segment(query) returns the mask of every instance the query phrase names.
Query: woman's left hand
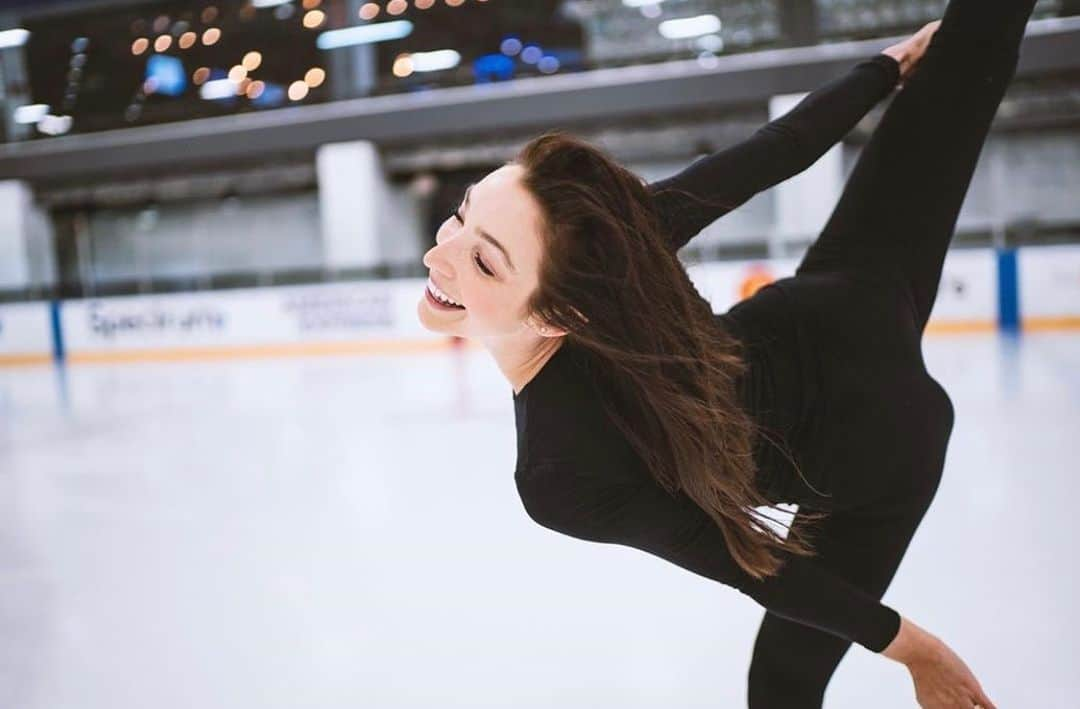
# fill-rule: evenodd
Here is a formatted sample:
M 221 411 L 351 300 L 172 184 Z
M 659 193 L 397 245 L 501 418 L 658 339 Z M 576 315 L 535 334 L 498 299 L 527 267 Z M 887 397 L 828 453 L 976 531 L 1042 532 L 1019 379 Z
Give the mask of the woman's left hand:
M 924 658 L 907 664 L 915 687 L 918 704 L 925 709 L 996 709 L 969 668 L 951 648 L 939 641 L 936 648 Z
M 941 20 L 936 20 L 925 25 L 915 34 L 901 42 L 886 48 L 882 53 L 891 56 L 900 63 L 900 81 L 899 86 L 903 86 L 903 82 L 908 78 L 922 57 L 931 39 L 941 24 Z
M 901 615 L 901 625 L 896 637 L 882 652 L 885 656 L 904 664 L 910 672 L 919 706 L 923 709 L 996 709 L 995 704 L 988 697 L 971 671 L 956 653 L 937 637 Z

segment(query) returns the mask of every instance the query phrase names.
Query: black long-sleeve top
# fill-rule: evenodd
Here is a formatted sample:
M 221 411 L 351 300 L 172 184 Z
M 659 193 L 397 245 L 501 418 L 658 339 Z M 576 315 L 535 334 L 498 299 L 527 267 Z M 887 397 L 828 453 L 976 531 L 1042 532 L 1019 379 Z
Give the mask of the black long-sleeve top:
M 540 525 L 580 539 L 635 547 L 741 591 L 775 614 L 851 640 L 877 653 L 886 648 L 899 630 L 899 614 L 859 588 L 815 564 L 814 558 L 788 556 L 780 573 L 761 582 L 748 575 L 731 557 L 719 526 L 683 492 L 671 497 L 647 472 L 640 459 L 604 411 L 601 392 L 588 372 L 587 357 L 566 341 L 514 398 L 517 443 L 516 486 L 527 514 Z M 699 159 L 675 175 L 650 185 L 675 250 L 708 224 L 761 191 L 806 169 L 846 134 L 876 104 L 891 93 L 899 78 L 899 63 L 880 53 L 811 93 L 786 114 L 770 122 L 741 143 Z M 808 458 L 816 454 L 812 444 L 822 423 L 806 413 L 820 386 L 812 370 L 813 356 L 791 316 L 791 305 L 780 290 L 767 287 L 715 318 L 748 345 L 750 372 L 739 385 L 740 398 L 753 418 L 786 435 L 792 448 Z M 754 447 L 761 487 L 771 499 L 780 500 L 791 474 L 772 446 Z M 719 204 L 709 206 L 660 189 L 673 186 Z

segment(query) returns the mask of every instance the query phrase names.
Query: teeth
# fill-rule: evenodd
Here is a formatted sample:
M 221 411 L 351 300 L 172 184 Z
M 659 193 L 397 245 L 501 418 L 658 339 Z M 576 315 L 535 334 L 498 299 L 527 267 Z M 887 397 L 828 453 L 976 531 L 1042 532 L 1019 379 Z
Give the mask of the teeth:
M 440 290 L 436 286 L 433 281 L 429 277 L 428 284 L 428 288 L 436 297 L 440 301 L 460 307 L 464 307 L 463 305 L 453 300 L 447 296 Z

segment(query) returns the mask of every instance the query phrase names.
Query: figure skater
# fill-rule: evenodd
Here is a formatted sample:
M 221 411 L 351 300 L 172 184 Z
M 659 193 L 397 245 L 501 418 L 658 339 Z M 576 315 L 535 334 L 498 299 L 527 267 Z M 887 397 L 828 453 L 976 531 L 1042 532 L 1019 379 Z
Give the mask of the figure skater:
M 1022 36 L 1035 0 L 950 0 L 941 21 L 849 69 L 741 143 L 701 158 L 671 177 L 648 185 L 592 145 L 556 130 L 533 138 L 513 160 L 469 187 L 422 260 L 431 273 L 418 315 L 425 328 L 482 342 L 512 386 L 517 436 L 516 485 L 528 516 L 547 528 L 584 540 L 634 547 L 741 591 L 766 608 L 749 665 L 748 705 L 754 709 L 820 707 L 828 681 L 852 642 L 906 665 L 922 708 L 995 708 L 968 667 L 943 641 L 880 601 L 939 485 L 955 414 L 950 398 L 925 368 L 920 341 L 938 289 L 944 257 L 991 121 L 1016 69 Z M 847 133 L 873 106 L 891 94 L 891 102 L 849 176 L 835 210 L 791 277 L 772 282 L 720 315 L 696 291 L 675 252 L 700 230 L 757 193 L 804 170 Z M 783 501 L 799 505 L 790 526 L 777 528 L 765 512 Z

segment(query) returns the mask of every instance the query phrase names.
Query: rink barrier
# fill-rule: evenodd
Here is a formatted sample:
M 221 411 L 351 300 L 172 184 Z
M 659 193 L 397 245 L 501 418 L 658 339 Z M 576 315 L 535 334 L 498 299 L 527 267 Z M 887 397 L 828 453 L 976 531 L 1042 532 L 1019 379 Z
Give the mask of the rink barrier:
M 417 319 L 426 279 L 324 284 L 8 304 L 0 305 L 0 366 L 35 366 L 53 362 L 87 364 L 320 356 L 398 355 L 440 351 L 455 347 L 474 349 L 480 345 L 425 330 Z M 1023 247 L 1015 250 L 955 249 L 947 254 L 935 305 L 925 333 L 931 336 L 1019 331 L 1028 332 L 1080 331 L 1080 245 Z M 770 282 L 795 274 L 797 259 L 692 264 L 686 267 L 693 283 L 718 313 Z
M 1022 247 L 1016 250 L 1016 288 L 1017 310 L 1020 315 L 1021 328 L 1025 332 L 1080 329 L 1080 245 L 1067 244 L 1033 247 Z
M 19 366 L 48 364 L 53 361 L 55 350 L 55 336 L 52 331 L 49 316 L 50 303 L 46 302 L 31 302 L 29 303 L 14 303 L 0 305 L 0 366 Z
M 438 349 L 447 337 L 422 328 L 416 310 L 425 285 L 423 279 L 402 279 L 149 295 L 133 295 L 62 302 L 59 316 L 66 361 L 75 363 L 190 360 L 194 359 L 300 356 L 324 354 L 400 354 Z

